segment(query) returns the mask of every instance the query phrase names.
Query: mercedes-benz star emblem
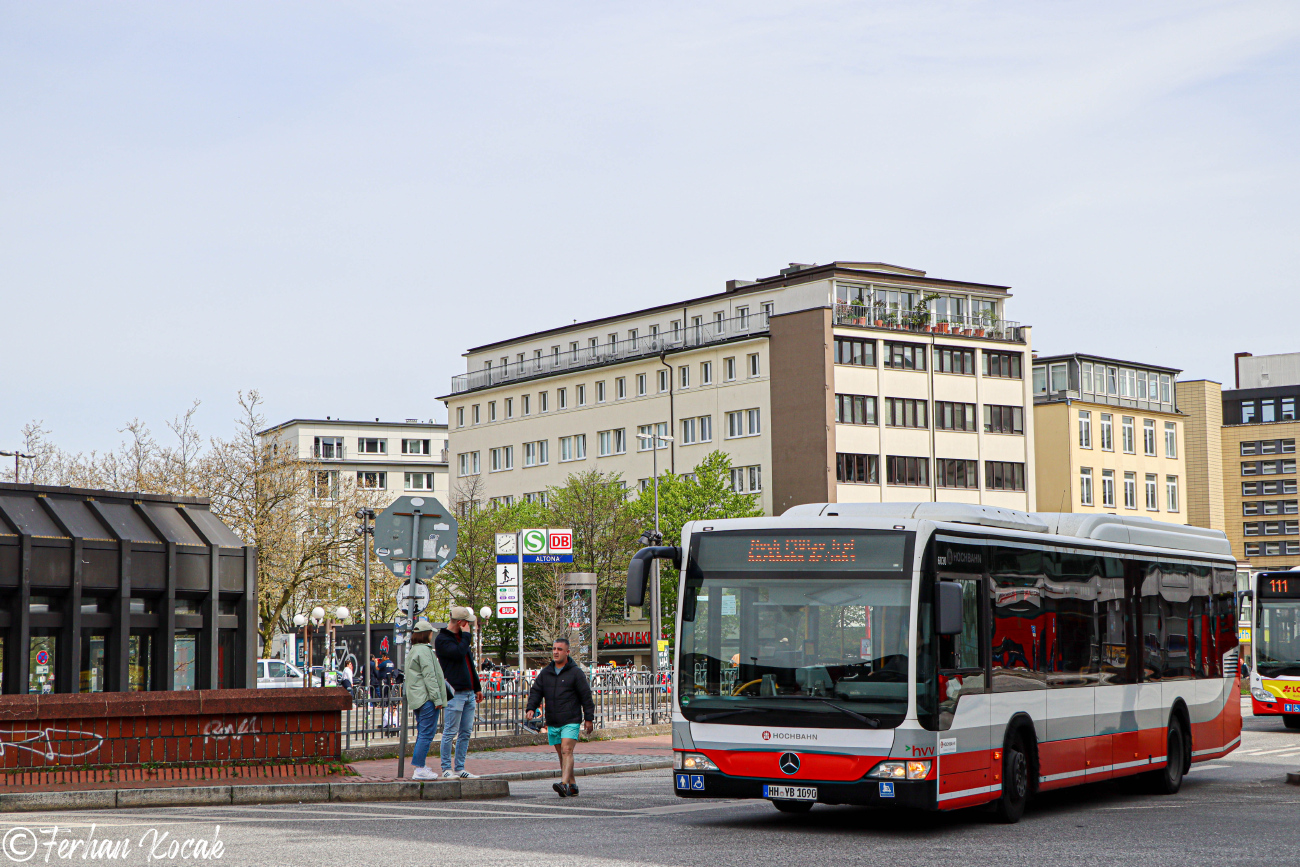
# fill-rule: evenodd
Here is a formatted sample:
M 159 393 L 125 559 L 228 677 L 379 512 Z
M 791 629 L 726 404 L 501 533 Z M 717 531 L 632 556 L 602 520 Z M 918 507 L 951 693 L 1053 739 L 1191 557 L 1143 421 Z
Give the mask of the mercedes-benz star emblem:
M 799 757 L 794 753 L 788 752 L 781 755 L 779 761 L 779 766 L 783 773 L 790 775 L 794 775 L 799 771 L 800 765 Z

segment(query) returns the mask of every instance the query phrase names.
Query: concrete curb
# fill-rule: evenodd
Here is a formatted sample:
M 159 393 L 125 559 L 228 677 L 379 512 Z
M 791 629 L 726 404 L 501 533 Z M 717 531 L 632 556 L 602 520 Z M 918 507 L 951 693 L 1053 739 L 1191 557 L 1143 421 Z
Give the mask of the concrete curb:
M 645 770 L 671 769 L 674 763 L 671 759 L 638 762 L 610 765 L 602 765 L 587 767 L 576 767 L 574 771 L 575 777 L 580 776 L 609 774 L 633 772 Z M 544 770 L 491 774 L 480 775 L 481 780 L 521 781 L 551 778 L 557 778 L 562 774 L 558 768 Z
M 509 782 L 505 779 L 477 779 L 428 782 L 401 781 L 383 782 L 338 782 L 305 784 L 154 788 L 23 793 L 0 793 L 0 813 L 171 806 L 214 806 L 289 803 L 480 799 L 509 797 Z
M 548 745 L 547 736 L 543 734 L 534 734 L 473 737 L 470 742 L 470 756 L 474 752 L 524 746 Z M 671 724 L 617 727 L 597 729 L 582 739 L 581 743 L 671 734 Z M 366 746 L 353 746 L 342 751 L 343 762 L 351 762 L 397 757 L 397 742 Z M 436 739 L 430 748 L 429 757 L 440 755 L 440 739 Z M 408 744 L 408 756 L 413 749 L 413 738 Z

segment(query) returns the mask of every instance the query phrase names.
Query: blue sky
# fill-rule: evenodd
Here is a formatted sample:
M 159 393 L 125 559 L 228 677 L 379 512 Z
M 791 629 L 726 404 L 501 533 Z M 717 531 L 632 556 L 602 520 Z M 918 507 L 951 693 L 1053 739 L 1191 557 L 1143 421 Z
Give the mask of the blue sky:
M 1300 182 L 1300 8 L 1293 3 L 775 3 L 37 3 L 0 2 L 0 366 L 0 449 L 30 420 L 41 419 L 65 449 L 112 448 L 124 423 L 137 416 L 157 429 L 197 397 L 205 433 L 229 434 L 237 389 L 260 389 L 272 422 L 298 416 L 446 418 L 440 402 L 466 347 L 541 328 L 719 290 L 726 279 L 769 276 L 790 262 L 885 261 L 924 269 L 935 276 L 1012 285 L 1009 317 L 1031 325 L 1040 352 L 1084 351 L 1182 367 L 1186 376 L 1229 380 L 1232 353 L 1300 351 L 1296 328 Z

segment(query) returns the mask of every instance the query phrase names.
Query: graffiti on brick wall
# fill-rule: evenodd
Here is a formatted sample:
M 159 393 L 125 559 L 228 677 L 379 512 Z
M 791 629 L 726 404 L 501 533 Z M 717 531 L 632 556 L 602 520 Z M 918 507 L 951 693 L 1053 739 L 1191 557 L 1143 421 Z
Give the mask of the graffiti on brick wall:
M 98 750 L 105 739 L 96 733 L 79 730 L 69 730 L 50 727 L 36 733 L 16 731 L 0 731 L 0 758 L 9 749 L 23 750 L 43 757 L 48 761 L 80 758 L 91 754 Z M 81 745 L 86 742 L 91 742 L 92 746 L 82 749 Z M 50 735 L 60 735 L 64 737 L 54 738 Z M 11 738 L 23 738 L 20 740 L 11 740 Z
M 262 733 L 260 728 L 259 717 L 251 716 L 240 719 L 237 723 L 224 723 L 220 720 L 213 720 L 205 725 L 203 731 L 205 745 L 213 738 L 225 738 L 244 735 L 257 735 Z

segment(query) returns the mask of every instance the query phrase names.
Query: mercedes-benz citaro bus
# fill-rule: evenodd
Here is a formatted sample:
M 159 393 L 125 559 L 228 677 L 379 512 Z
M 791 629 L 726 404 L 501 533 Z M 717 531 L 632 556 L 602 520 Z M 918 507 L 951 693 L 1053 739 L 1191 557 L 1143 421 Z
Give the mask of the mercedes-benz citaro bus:
M 1256 573 L 1253 580 L 1253 599 L 1246 599 L 1253 615 L 1250 620 L 1253 624 L 1249 681 L 1253 714 L 1257 716 L 1281 716 L 1288 729 L 1300 729 L 1300 568 L 1288 571 Z
M 650 560 L 671 559 L 680 566 L 672 718 L 675 793 L 686 798 L 767 798 L 782 812 L 801 813 L 817 802 L 947 810 L 988 804 L 1003 821 L 1016 821 L 1035 792 L 1140 773 L 1156 792 L 1175 793 L 1191 763 L 1223 756 L 1240 743 L 1241 718 L 1236 653 L 1235 560 L 1222 532 L 1112 515 L 1026 513 L 972 504 L 802 504 L 775 518 L 696 521 L 684 526 L 680 547 L 642 548 L 629 566 L 628 603 L 642 605 Z

